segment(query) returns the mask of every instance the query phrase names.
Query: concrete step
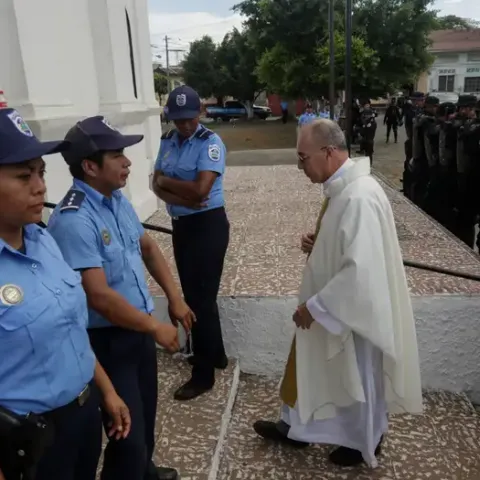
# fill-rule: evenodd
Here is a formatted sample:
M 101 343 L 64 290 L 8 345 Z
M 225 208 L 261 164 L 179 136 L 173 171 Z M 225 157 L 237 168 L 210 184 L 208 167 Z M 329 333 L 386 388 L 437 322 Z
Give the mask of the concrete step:
M 156 445 L 154 459 L 157 466 L 176 467 L 181 474 L 181 480 L 212 480 L 216 479 L 220 458 L 221 446 L 225 441 L 225 437 L 238 386 L 240 371 L 236 361 L 231 361 L 226 371 L 217 371 L 215 388 L 210 392 L 192 401 L 186 402 L 176 402 L 173 398 L 174 391 L 189 379 L 191 368 L 186 361 L 175 358 L 159 350 L 158 355 L 158 378 L 159 392 L 156 423 Z
M 257 437 L 252 428 L 254 421 L 260 419 L 277 420 L 280 406 L 277 394 L 278 381 L 242 373 L 231 422 L 229 426 L 218 476 L 219 480 L 395 480 L 480 480 L 480 421 L 477 413 L 466 395 L 435 391 L 427 391 L 424 396 L 425 412 L 423 416 L 392 416 L 390 420 L 390 431 L 386 439 L 379 467 L 374 470 L 365 467 L 353 469 L 339 469 L 327 463 L 327 455 L 331 448 L 324 446 L 314 446 L 301 450 L 294 450 L 285 446 L 268 444 Z

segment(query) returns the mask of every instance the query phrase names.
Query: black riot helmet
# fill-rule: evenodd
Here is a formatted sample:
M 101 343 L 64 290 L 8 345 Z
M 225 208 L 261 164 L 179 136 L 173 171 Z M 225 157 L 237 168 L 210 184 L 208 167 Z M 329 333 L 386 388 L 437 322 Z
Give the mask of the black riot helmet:
M 452 102 L 444 102 L 439 105 L 437 110 L 437 114 L 439 117 L 443 117 L 447 120 L 449 116 L 454 114 L 456 110 L 456 105 Z

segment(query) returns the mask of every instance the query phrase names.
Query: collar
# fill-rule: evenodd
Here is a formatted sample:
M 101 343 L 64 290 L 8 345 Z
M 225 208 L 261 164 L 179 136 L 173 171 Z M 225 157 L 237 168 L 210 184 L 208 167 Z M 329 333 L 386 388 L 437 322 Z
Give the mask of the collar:
M 95 203 L 102 205 L 111 201 L 108 197 L 106 197 L 98 191 L 84 182 L 78 179 L 74 179 L 73 184 L 73 188 L 84 192 L 89 200 Z M 112 194 L 112 198 L 118 199 L 121 194 L 120 190 L 115 190 Z
M 348 158 L 347 160 L 324 184 L 324 192 L 327 197 L 332 197 L 337 195 L 348 185 L 358 178 L 369 175 L 371 171 L 370 166 L 370 161 L 369 157 L 359 157 L 354 160 Z
M 25 239 L 36 242 L 41 235 L 45 235 L 45 229 L 35 224 L 29 224 L 24 226 L 23 230 Z M 8 249 L 13 250 L 7 243 L 0 239 L 0 255 L 5 247 Z
M 189 138 L 184 140 L 184 144 L 186 142 L 192 143 L 193 140 L 198 132 L 204 128 L 202 124 L 200 123 L 199 123 L 196 130 L 195 131 Z M 176 130 L 173 138 L 176 145 L 179 146 L 179 139 L 180 139 L 179 135 L 178 130 Z

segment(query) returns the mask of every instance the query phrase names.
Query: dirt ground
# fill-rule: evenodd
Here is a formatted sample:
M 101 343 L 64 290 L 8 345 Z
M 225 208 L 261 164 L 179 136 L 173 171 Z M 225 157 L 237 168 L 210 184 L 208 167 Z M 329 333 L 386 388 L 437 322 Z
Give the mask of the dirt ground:
M 294 148 L 296 144 L 296 123 L 290 122 L 285 125 L 279 120 L 270 120 L 268 121 L 256 120 L 249 122 L 221 123 L 209 123 L 205 126 L 216 131 L 221 137 L 229 151 L 234 151 L 264 149 L 271 149 Z

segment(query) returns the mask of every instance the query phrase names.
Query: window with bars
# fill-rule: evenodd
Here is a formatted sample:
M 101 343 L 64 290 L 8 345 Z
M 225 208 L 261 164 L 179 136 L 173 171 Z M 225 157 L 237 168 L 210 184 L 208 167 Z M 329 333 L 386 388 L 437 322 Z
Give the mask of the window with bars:
M 452 92 L 454 91 L 455 75 L 440 75 L 439 77 L 438 90 L 440 92 Z
M 476 92 L 480 92 L 480 76 L 478 77 L 467 77 L 465 78 L 464 87 L 464 92 L 471 93 Z

